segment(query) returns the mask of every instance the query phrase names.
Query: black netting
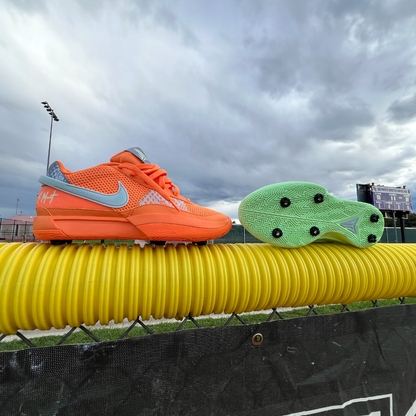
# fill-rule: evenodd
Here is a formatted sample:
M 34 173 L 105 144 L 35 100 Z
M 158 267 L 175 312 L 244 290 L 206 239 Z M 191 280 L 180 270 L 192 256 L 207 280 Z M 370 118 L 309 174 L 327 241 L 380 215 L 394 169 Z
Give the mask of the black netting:
M 31 349 L 0 353 L 0 415 L 7 415 L 274 415 L 286 415 L 294 413 L 325 415 L 368 415 L 373 412 L 382 415 L 405 415 L 416 399 L 415 367 L 416 363 L 416 305 L 399 305 L 356 312 L 281 320 L 253 325 L 228 326 L 181 331 L 108 342 Z M 262 340 L 256 347 L 252 342 Z

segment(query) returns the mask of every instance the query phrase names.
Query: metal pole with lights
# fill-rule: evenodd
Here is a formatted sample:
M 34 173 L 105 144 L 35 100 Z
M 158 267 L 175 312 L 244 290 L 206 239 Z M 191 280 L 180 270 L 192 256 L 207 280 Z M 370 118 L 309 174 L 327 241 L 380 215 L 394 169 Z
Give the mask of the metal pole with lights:
M 48 171 L 50 161 L 50 157 L 51 143 L 52 135 L 53 121 L 54 121 L 58 122 L 59 120 L 54 111 L 49 105 L 47 101 L 44 101 L 40 103 L 44 105 L 44 107 L 51 117 L 50 135 L 49 140 L 48 157 L 47 161 L 46 174 Z

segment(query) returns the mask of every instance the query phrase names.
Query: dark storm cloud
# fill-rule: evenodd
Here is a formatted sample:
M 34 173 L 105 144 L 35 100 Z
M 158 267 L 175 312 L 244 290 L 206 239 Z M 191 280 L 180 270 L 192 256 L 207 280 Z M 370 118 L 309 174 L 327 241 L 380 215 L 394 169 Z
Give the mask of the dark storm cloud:
M 372 182 L 400 185 L 414 181 L 415 143 L 414 117 L 416 113 L 415 66 L 416 5 L 414 1 L 222 1 L 99 1 L 37 2 L 0 0 L 0 136 L 2 140 L 0 162 L 1 215 L 13 215 L 17 197 L 25 213 L 32 215 L 39 186 L 36 179 L 45 172 L 50 119 L 39 102 L 47 99 L 61 120 L 53 126 L 52 160 L 59 159 L 70 170 L 84 169 L 107 161 L 120 150 L 136 145 L 142 147 L 151 161 L 160 165 L 180 188 L 183 195 L 198 203 L 220 209 L 235 218 L 239 201 L 257 188 L 279 181 L 304 180 L 320 183 L 342 197 L 355 198 L 355 183 Z
M 12 8 L 17 8 L 20 12 L 30 14 L 43 13 L 47 13 L 47 8 L 45 0 L 32 1 L 30 0 L 5 0 L 5 4 L 9 3 L 8 7 L 9 6 L 14 7 Z
M 390 121 L 402 124 L 408 122 L 416 117 L 416 92 L 413 96 L 399 100 L 395 100 L 389 107 L 387 111 L 388 111 Z
M 368 105 L 358 98 L 338 96 L 336 99 L 325 96 L 321 96 L 311 100 L 311 106 L 315 114 L 313 125 L 310 134 L 317 139 L 352 142 L 356 141 L 358 130 L 363 127 L 373 126 L 375 118 L 371 112 Z
M 197 48 L 199 46 L 200 42 L 196 35 L 187 27 L 181 23 L 175 14 L 167 7 L 163 6 L 156 9 L 154 15 L 154 19 L 162 25 L 168 29 L 179 34 L 181 37 L 184 44 L 185 45 L 193 48 Z

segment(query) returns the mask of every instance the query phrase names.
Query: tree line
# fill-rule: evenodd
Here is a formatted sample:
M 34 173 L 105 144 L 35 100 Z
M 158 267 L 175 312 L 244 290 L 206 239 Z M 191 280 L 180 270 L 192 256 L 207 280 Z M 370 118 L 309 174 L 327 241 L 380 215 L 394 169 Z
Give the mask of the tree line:
M 411 213 L 410 215 L 409 213 L 409 218 L 405 220 L 405 227 L 416 227 L 416 213 Z M 394 227 L 393 218 L 384 218 L 385 226 L 386 227 Z M 400 227 L 400 221 L 397 217 L 396 220 L 396 227 Z

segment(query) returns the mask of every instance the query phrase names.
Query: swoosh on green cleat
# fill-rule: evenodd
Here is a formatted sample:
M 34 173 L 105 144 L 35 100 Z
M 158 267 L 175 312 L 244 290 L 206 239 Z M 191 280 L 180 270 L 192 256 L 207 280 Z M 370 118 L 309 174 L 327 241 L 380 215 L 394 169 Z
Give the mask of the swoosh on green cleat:
M 359 220 L 359 218 L 358 217 L 351 220 L 343 222 L 341 225 L 342 226 L 347 229 L 356 234 L 356 226 Z

